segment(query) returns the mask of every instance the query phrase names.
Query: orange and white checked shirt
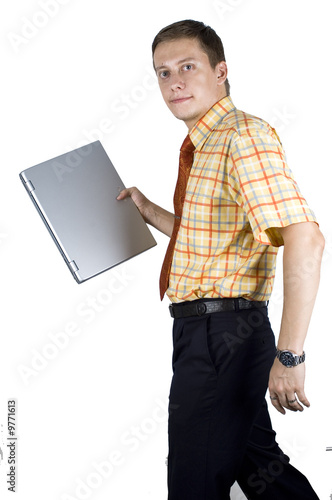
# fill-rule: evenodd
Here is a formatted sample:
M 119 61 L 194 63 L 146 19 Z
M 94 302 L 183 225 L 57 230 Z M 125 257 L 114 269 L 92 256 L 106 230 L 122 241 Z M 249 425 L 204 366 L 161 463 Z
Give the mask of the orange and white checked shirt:
M 265 121 L 236 109 L 230 97 L 225 97 L 211 108 L 208 112 L 192 129 L 189 134 L 195 147 L 194 158 L 187 186 L 180 228 L 177 237 L 173 258 L 167 294 L 172 302 L 205 298 L 230 297 L 243 297 L 249 300 L 268 300 L 272 292 L 278 247 L 283 244 L 282 238 L 274 228 L 285 227 L 291 224 L 317 220 L 303 197 L 286 162 L 282 146 L 273 128 Z

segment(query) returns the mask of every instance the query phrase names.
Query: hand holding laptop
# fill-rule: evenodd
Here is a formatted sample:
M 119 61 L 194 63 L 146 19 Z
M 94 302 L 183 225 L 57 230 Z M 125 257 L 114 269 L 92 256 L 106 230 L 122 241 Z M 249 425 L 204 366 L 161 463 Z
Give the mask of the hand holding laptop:
M 76 281 L 81 283 L 127 260 L 156 245 L 155 241 L 133 200 L 128 203 L 119 203 L 117 199 L 120 191 L 125 194 L 124 185 L 100 142 L 97 141 L 27 169 L 20 173 L 20 177 L 33 202 Z M 149 201 L 136 189 L 134 199 L 140 199 Z M 129 197 L 121 195 L 119 199 Z

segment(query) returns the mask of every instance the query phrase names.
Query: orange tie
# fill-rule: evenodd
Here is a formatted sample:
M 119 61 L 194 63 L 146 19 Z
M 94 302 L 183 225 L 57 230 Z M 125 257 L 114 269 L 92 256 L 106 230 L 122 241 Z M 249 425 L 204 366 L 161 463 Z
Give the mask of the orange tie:
M 160 277 L 160 296 L 162 301 L 169 284 L 169 278 L 177 234 L 180 226 L 183 206 L 185 197 L 186 188 L 193 161 L 194 151 L 195 148 L 188 135 L 185 139 L 180 150 L 179 169 L 177 182 L 174 194 L 174 208 L 175 216 L 173 229 L 170 241 L 166 253 L 162 267 Z

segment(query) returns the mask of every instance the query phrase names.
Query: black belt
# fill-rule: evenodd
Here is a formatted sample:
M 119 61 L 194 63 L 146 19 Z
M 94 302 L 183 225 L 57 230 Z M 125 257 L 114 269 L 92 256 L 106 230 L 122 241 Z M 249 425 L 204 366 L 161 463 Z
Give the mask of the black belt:
M 224 298 L 220 299 L 201 300 L 201 299 L 173 304 L 169 306 L 170 313 L 172 318 L 176 319 L 193 316 L 200 316 L 217 312 L 234 311 L 244 309 L 261 308 L 267 306 L 268 302 L 264 301 L 250 301 L 243 298 Z

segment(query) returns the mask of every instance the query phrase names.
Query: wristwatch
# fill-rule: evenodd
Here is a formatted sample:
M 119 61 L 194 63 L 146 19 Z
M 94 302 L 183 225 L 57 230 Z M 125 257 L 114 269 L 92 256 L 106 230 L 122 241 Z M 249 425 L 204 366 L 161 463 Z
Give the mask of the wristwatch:
M 294 367 L 304 362 L 305 360 L 305 352 L 300 356 L 299 356 L 288 350 L 281 350 L 277 349 L 276 354 L 276 356 L 279 360 L 284 366 L 289 368 Z

